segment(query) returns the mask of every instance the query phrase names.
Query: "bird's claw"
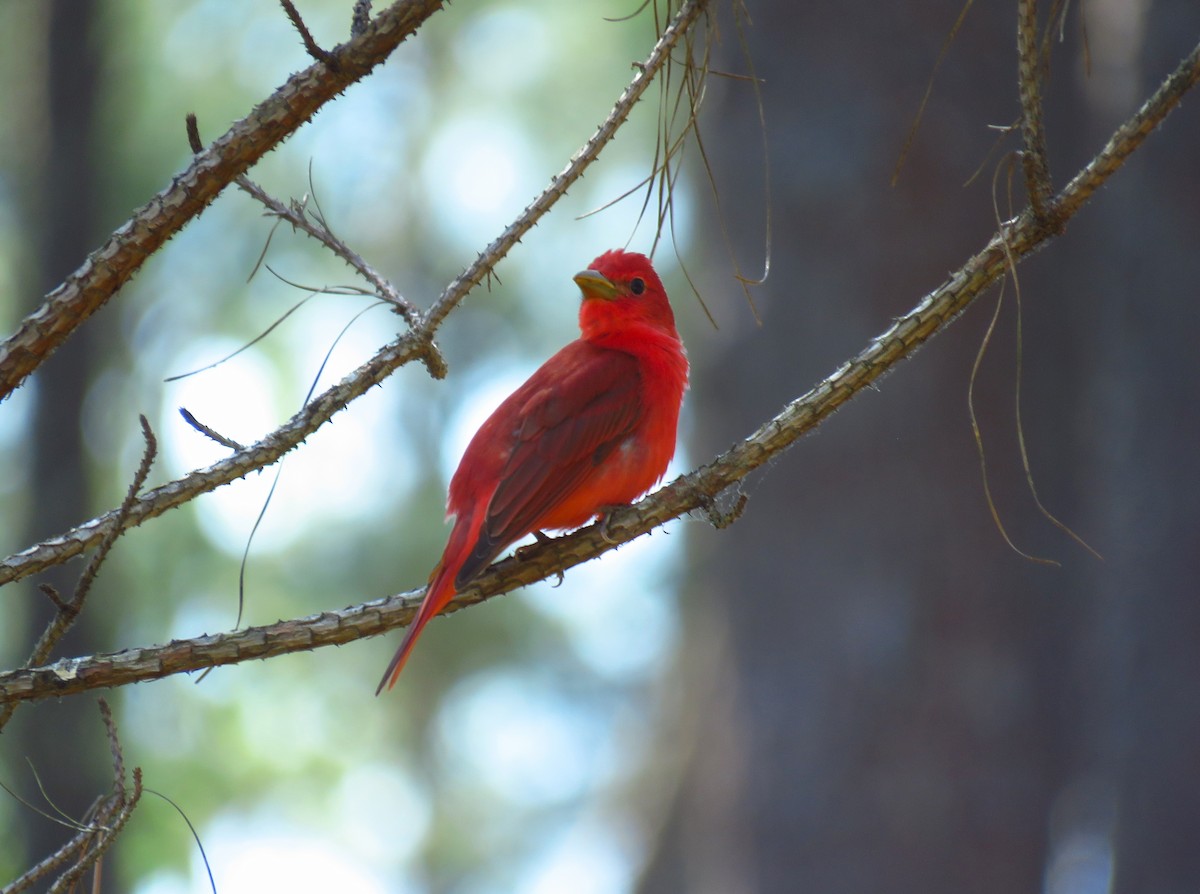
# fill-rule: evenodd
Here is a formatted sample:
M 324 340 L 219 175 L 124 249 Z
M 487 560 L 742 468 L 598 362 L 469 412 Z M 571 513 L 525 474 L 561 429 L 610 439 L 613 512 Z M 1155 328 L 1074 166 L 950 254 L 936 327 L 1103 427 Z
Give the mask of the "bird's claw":
M 520 562 L 530 557 L 531 552 L 544 544 L 548 543 L 553 539 L 540 530 L 535 530 L 531 532 L 537 543 L 524 545 L 515 550 L 514 555 Z M 557 580 L 551 586 L 555 588 L 559 587 L 565 580 L 565 576 L 563 571 L 559 569 L 556 573 Z
M 535 530 L 531 532 L 537 542 L 534 544 L 527 544 L 518 548 L 514 553 L 518 560 L 525 560 L 529 556 L 531 551 L 544 544 L 549 542 L 553 539 L 540 530 Z
M 621 541 L 612 535 L 610 526 L 611 516 L 618 510 L 625 507 L 619 506 L 612 506 L 604 507 L 598 516 L 599 528 L 599 533 L 604 542 L 610 545 L 616 545 Z

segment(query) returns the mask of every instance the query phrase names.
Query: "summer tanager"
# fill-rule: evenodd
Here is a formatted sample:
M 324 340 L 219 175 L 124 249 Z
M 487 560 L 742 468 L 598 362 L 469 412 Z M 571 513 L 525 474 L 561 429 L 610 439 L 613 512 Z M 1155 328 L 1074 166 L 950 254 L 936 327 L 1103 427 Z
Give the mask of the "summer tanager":
M 578 320 L 582 336 L 556 353 L 494 411 L 470 442 L 449 486 L 447 515 L 455 520 L 441 560 L 432 572 L 425 597 L 376 692 L 395 683 L 422 629 L 456 594 L 512 543 L 533 532 L 577 527 L 641 496 L 662 478 L 675 449 L 678 415 L 688 380 L 688 362 L 663 285 L 646 256 L 616 249 L 601 255 L 573 279 L 583 293 Z

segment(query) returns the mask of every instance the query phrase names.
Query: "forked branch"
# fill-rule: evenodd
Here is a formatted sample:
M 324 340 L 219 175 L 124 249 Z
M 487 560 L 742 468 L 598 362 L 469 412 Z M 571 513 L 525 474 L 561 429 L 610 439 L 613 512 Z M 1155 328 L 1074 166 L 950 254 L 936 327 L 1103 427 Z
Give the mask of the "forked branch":
M 444 0 L 398 0 L 368 23 L 362 33 L 328 53 L 335 64 L 319 62 L 296 74 L 220 138 L 194 157 L 190 166 L 141 208 L 57 288 L 48 294 L 40 307 L 23 320 L 16 332 L 0 344 L 0 402 L 14 391 L 71 333 L 106 302 L 136 272 L 145 261 L 190 220 L 200 214 L 226 186 L 310 119 L 321 107 L 368 74 L 440 7 Z

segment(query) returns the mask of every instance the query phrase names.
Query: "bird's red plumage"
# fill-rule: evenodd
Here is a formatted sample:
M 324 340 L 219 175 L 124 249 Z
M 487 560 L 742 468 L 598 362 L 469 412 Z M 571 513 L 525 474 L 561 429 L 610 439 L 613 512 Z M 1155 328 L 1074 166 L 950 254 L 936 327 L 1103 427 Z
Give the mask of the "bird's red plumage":
M 394 685 L 421 630 L 462 588 L 512 543 L 537 530 L 577 528 L 609 507 L 630 503 L 660 481 L 674 452 L 679 411 L 688 378 L 688 362 L 663 285 L 645 255 L 615 249 L 600 256 L 576 280 L 584 294 L 579 314 L 581 337 L 555 354 L 493 412 L 471 441 L 450 484 L 447 507 L 456 520 L 441 560 L 434 569 L 423 602 L 377 689 Z

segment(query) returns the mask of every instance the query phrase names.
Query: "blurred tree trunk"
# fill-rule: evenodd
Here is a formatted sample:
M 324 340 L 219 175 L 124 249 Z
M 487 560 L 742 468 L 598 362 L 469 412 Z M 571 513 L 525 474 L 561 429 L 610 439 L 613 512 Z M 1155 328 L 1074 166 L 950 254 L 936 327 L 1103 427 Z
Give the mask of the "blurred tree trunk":
M 38 188 L 26 191 L 25 213 L 36 241 L 37 281 L 28 283 L 31 294 L 40 296 L 61 282 L 98 243 L 97 209 L 100 202 L 100 135 L 97 118 L 101 82 L 99 4 L 56 0 L 45 11 L 44 113 L 40 167 L 28 173 Z M 99 349 L 96 320 L 80 329 L 33 377 L 36 399 L 33 422 L 31 492 L 37 495 L 32 505 L 25 542 L 34 542 L 67 529 L 89 516 L 90 504 L 82 419 L 83 403 Z M 104 731 L 93 699 L 74 699 L 19 710 L 10 729 L 19 741 L 19 752 L 29 756 L 56 807 L 79 819 L 94 798 L 109 787 Z M 27 866 L 60 847 L 72 833 L 60 825 L 27 816 L 22 826 Z M 82 614 L 58 653 L 87 654 L 103 646 L 96 631 L 105 612 L 94 605 Z M 38 577 L 69 597 L 83 566 L 78 562 Z M 50 602 L 37 596 L 36 610 L 28 615 L 32 629 L 23 641 L 33 643 L 53 613 Z
M 1012 289 L 975 393 L 997 508 L 1018 546 L 1063 561 L 1061 569 L 1030 563 L 1005 546 L 987 511 L 965 405 L 970 368 L 994 304 L 978 308 L 883 384 L 879 396 L 858 401 L 748 484 L 745 518 L 723 533 L 693 530 L 694 566 L 684 599 L 695 631 L 726 623 L 725 685 L 699 699 L 697 751 L 642 881 L 640 892 L 921 892 L 1106 891 L 1200 891 L 1200 777 L 1195 770 L 1200 731 L 1200 602 L 1197 598 L 1200 471 L 1200 303 L 1195 300 L 1200 274 L 1200 122 L 1193 109 L 1169 121 L 1170 138 L 1152 141 L 1050 251 L 1022 266 L 1025 436 L 1041 497 L 1107 557 L 1100 564 L 1036 514 L 1020 468 L 1014 421 L 1015 322 Z M 708 455 L 750 429 L 854 352 L 985 241 L 994 228 L 990 189 L 994 160 L 964 189 L 996 138 L 986 127 L 1017 117 L 1013 5 L 974 6 L 950 50 L 896 189 L 887 184 L 941 45 L 962 4 L 923 7 L 816 2 L 750 4 L 749 49 L 763 86 L 774 183 L 772 277 L 757 293 L 764 326 L 755 329 L 744 310 L 728 313 L 708 355 L 693 348 L 698 368 L 691 400 L 699 426 L 695 455 Z M 1055 53 L 1047 109 L 1052 172 L 1064 183 L 1193 45 L 1200 30 L 1198 11 L 1175 3 L 1120 17 L 1087 6 L 1093 74 L 1083 75 L 1077 8 Z M 745 262 L 763 253 L 758 111 L 749 88 L 734 81 L 714 95 L 705 128 L 737 254 Z M 728 36 L 716 68 L 746 72 Z M 733 288 L 716 263 L 702 276 L 710 291 Z M 712 639 L 696 634 L 684 648 L 710 650 Z M 714 228 L 709 255 L 724 257 Z

